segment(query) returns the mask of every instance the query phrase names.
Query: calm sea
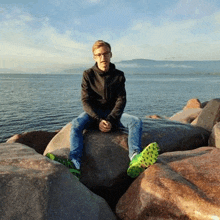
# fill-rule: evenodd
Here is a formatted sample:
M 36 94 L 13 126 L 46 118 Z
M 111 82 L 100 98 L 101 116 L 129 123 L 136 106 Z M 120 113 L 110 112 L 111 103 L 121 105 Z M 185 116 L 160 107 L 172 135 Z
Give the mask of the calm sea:
M 10 137 L 15 134 L 29 131 L 38 130 L 53 131 L 61 128 L 82 112 L 82 108 L 80 98 L 80 94 L 81 74 L 0 74 L 0 143 L 4 142 Z M 127 105 L 125 111 L 130 114 L 136 115 L 142 118 L 147 115 L 156 114 L 163 116 L 170 116 L 177 112 L 182 110 L 188 100 L 192 98 L 197 98 L 202 102 L 216 98 L 220 98 L 220 75 L 210 74 L 132 74 L 126 74 Z

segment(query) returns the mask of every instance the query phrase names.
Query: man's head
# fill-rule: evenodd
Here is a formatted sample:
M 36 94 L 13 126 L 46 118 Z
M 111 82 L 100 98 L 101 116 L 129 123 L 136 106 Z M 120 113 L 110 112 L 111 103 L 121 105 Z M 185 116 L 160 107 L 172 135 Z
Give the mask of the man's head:
M 111 48 L 110 44 L 101 40 L 99 40 L 95 42 L 92 48 L 93 53 L 93 57 L 94 59 L 97 63 L 99 69 L 105 72 L 107 72 L 109 70 L 110 60 L 112 56 L 111 49 Z

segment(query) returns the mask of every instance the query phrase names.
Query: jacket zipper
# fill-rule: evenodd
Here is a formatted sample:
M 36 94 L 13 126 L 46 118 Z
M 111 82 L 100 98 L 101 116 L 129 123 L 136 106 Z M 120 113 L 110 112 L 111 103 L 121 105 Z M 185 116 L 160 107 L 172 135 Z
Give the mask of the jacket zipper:
M 106 76 L 104 76 L 104 97 L 105 101 L 107 98 L 107 94 L 106 87 L 107 89 L 106 80 Z

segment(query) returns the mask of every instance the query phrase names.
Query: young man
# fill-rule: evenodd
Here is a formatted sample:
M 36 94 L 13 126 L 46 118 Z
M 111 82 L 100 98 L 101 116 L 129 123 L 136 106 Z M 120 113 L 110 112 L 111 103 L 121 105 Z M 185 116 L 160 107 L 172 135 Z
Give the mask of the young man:
M 128 175 L 134 178 L 142 172 L 150 165 L 156 162 L 158 155 L 158 147 L 156 143 L 149 144 L 142 152 L 141 142 L 142 130 L 142 122 L 139 118 L 123 113 L 126 103 L 125 77 L 123 72 L 115 68 L 115 65 L 110 62 L 112 56 L 111 47 L 109 43 L 100 40 L 94 43 L 92 50 L 93 52 L 93 57 L 96 63 L 93 67 L 85 71 L 84 70 L 81 87 L 81 98 L 84 112 L 72 121 L 72 125 L 70 139 L 70 159 L 74 166 L 72 171 L 80 172 L 81 160 L 83 148 L 83 130 L 92 125 L 98 127 L 101 132 L 109 132 L 113 129 L 117 128 L 121 126 L 127 127 L 129 132 L 128 136 L 129 156 L 131 161 L 127 171 Z

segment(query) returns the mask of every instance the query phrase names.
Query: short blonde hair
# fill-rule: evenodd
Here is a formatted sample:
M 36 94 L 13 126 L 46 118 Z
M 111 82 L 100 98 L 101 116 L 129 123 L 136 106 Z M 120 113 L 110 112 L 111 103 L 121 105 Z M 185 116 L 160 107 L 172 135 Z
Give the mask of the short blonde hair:
M 92 50 L 93 54 L 95 50 L 101 47 L 105 46 L 109 48 L 111 53 L 111 48 L 110 44 L 102 40 L 99 40 L 95 42 L 92 48 Z

